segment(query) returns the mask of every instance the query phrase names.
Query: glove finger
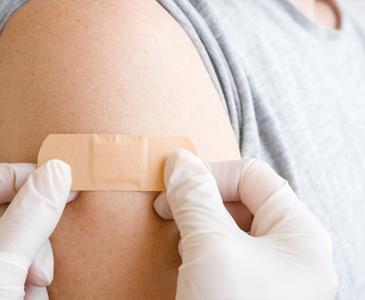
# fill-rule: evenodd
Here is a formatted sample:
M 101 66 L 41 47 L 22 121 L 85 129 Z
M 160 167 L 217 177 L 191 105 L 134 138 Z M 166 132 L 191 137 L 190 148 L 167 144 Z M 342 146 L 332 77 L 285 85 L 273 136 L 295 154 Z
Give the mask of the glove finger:
M 224 202 L 225 207 L 231 215 L 239 227 L 240 228 L 245 231 L 250 231 L 251 226 L 253 217 L 251 213 L 247 208 L 247 207 L 240 202 L 235 201 L 233 202 Z M 172 211 L 167 201 L 166 192 L 162 192 L 155 200 L 154 204 L 154 208 L 158 215 L 165 220 L 169 220 L 173 219 Z
M 240 201 L 240 196 L 238 192 L 238 187 L 240 182 L 242 170 L 243 166 L 245 162 L 242 160 L 237 160 L 233 161 L 222 161 L 205 163 L 211 173 L 216 181 L 221 197 L 226 204 L 226 208 L 231 212 L 231 210 L 235 214 L 237 219 L 242 219 L 237 214 L 237 209 L 238 205 L 237 201 Z M 163 218 L 168 220 L 173 218 L 171 209 L 167 201 L 166 196 L 166 192 L 161 192 L 154 202 L 154 207 L 157 213 Z M 245 217 L 251 214 L 246 210 L 240 209 L 244 216 Z M 243 221 L 246 223 L 246 220 Z
M 47 289 L 44 287 L 39 287 L 28 284 L 25 287 L 25 295 L 24 300 L 49 300 Z
M 223 200 L 227 202 L 241 201 L 248 206 L 249 210 L 253 213 L 256 212 L 262 201 L 283 185 L 286 181 L 278 175 L 264 162 L 254 159 L 248 159 L 244 160 L 229 161 L 217 162 L 206 163 L 215 178 Z
M 153 204 L 155 210 L 158 215 L 162 218 L 166 220 L 169 220 L 173 218 L 172 212 L 170 207 L 167 201 L 167 197 L 166 192 L 161 192 L 155 200 Z
M 251 235 L 260 236 L 273 233 L 278 234 L 295 234 L 302 233 L 306 235 L 315 234 L 321 235 L 326 234 L 320 223 L 316 219 L 300 201 L 285 179 L 281 177 L 266 163 L 255 159 L 245 160 L 242 170 L 241 179 L 239 185 L 239 193 L 241 200 L 254 215 L 251 231 Z
M 267 163 L 256 159 L 250 159 L 246 160 L 243 160 L 242 170 L 238 186 L 239 196 L 241 200 L 254 215 L 256 214 L 259 209 L 271 195 L 282 188 L 287 182 L 284 178 L 280 177 Z
M 24 284 L 26 277 L 27 269 L 26 265 L 26 261 L 19 261 L 23 259 L 17 255 L 13 255 L 8 253 L 0 253 L 0 299 L 23 299 L 24 295 Z
M 224 202 L 231 202 L 240 201 L 240 197 L 238 192 L 238 188 L 244 163 L 244 160 L 236 160 L 232 161 L 222 161 L 205 163 L 214 177 L 216 181 L 222 198 Z
M 70 192 L 71 182 L 71 169 L 67 164 L 59 160 L 50 160 L 43 165 L 30 175 L 9 206 L 0 220 L 0 237 L 2 242 L 0 245 L 0 252 L 16 254 L 27 259 L 31 262 L 38 250 L 54 230 L 61 216 Z
M 185 150 L 177 150 L 168 156 L 165 166 L 164 175 L 166 189 L 167 201 L 171 209 L 173 216 L 181 235 L 182 240 L 197 234 L 216 233 L 225 234 L 240 231 L 236 224 L 224 206 L 215 180 L 204 163 L 193 154 Z
M 54 261 L 52 248 L 48 238 L 38 251 L 29 269 L 27 277 L 26 282 L 34 286 L 43 287 L 49 286 L 53 279 L 54 271 Z
M 0 205 L 5 203 L 9 203 L 12 201 L 16 194 L 23 185 L 29 176 L 36 168 L 36 164 L 26 163 L 14 163 L 10 164 L 6 163 L 0 163 Z M 71 202 L 76 199 L 79 193 L 78 191 L 71 191 L 68 199 L 67 203 Z
M 12 164 L 4 163 L 0 163 L 0 204 L 7 203 L 11 201 L 14 197 L 20 188 L 24 183 L 31 173 L 35 170 L 36 166 L 35 164 L 22 163 Z
M 178 251 L 181 258 L 183 257 L 183 249 L 181 239 L 180 239 L 178 243 Z
M 73 201 L 78 197 L 79 193 L 78 191 L 71 191 L 69 194 L 67 201 L 67 204 Z

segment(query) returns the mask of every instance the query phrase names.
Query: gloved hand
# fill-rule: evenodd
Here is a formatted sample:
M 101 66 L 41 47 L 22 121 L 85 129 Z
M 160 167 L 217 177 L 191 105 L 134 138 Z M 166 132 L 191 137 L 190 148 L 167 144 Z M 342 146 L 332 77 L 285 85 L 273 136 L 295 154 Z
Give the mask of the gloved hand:
M 232 176 L 221 179 L 217 172 L 215 176 L 219 182 L 226 182 L 227 186 L 219 187 L 225 194 L 236 195 L 244 203 L 254 216 L 250 235 L 241 230 L 225 208 L 215 179 L 205 164 L 192 154 L 184 150 L 178 150 L 169 156 L 165 166 L 164 177 L 167 193 L 161 193 L 154 203 L 155 210 L 165 219 L 173 217 L 178 227 L 181 237 L 179 251 L 182 258 L 182 264 L 179 268 L 176 299 L 183 299 L 294 300 L 325 300 L 334 299 L 337 286 L 337 279 L 332 256 L 332 243 L 329 235 L 320 223 L 299 200 L 286 181 L 274 172 L 266 163 L 253 159 L 228 164 L 230 171 L 215 167 L 215 169 Z
M 71 201 L 76 197 L 76 193 L 70 193 L 71 181 L 71 170 L 67 164 L 58 160 L 51 160 L 44 164 L 36 170 L 33 164 L 0 164 L 0 204 L 12 201 L 0 220 L 0 299 L 12 300 L 24 298 L 30 300 L 43 300 L 49 298 L 45 287 L 49 285 L 53 278 L 53 256 L 51 246 L 48 238 L 54 230 L 60 218 L 67 201 Z

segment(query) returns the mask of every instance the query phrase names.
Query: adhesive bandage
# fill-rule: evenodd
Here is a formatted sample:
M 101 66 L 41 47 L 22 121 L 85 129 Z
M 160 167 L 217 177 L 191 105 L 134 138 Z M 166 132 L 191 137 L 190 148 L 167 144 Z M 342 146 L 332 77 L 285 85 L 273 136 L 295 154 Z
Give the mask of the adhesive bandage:
M 196 154 L 196 152 L 189 138 L 180 136 L 134 135 L 104 134 L 50 134 L 44 141 L 40 149 L 38 157 L 38 165 L 39 165 L 50 159 L 59 159 L 64 161 L 71 166 L 72 174 L 72 190 L 77 191 L 113 190 L 126 191 L 164 191 L 163 171 L 166 158 L 171 151 L 179 148 L 183 148 Z

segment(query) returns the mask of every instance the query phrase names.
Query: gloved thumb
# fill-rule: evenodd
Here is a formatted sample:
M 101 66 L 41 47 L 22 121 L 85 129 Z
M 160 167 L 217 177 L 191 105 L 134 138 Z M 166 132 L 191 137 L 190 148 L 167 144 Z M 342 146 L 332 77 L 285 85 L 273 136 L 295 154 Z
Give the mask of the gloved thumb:
M 65 163 L 58 160 L 51 160 L 44 164 L 30 175 L 9 206 L 0 220 L 0 254 L 12 254 L 18 256 L 18 261 L 23 257 L 25 266 L 30 263 L 39 249 L 54 230 L 64 209 L 70 191 L 71 181 L 71 168 Z
M 205 164 L 201 160 L 191 153 L 185 150 L 179 149 L 169 155 L 166 161 L 164 172 L 164 178 L 166 189 L 166 195 L 162 194 L 156 199 L 155 203 L 159 203 L 163 208 L 167 205 L 161 205 L 161 201 L 167 201 L 179 230 L 183 240 L 190 235 L 208 233 L 225 233 L 232 232 L 232 229 L 240 231 L 234 220 L 226 209 L 223 203 L 216 181 Z M 157 207 L 156 211 L 159 211 Z

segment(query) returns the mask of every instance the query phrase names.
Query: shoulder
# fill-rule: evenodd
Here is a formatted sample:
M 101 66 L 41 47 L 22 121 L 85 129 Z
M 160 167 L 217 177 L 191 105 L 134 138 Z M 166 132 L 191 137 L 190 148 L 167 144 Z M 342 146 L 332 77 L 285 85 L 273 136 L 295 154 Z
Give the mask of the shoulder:
M 109 0 L 100 2 L 91 0 L 77 1 L 66 0 L 62 1 L 54 0 L 30 0 L 17 11 L 10 19 L 2 40 L 11 35 L 15 42 L 28 40 L 34 42 L 40 42 L 45 37 L 49 44 L 54 41 L 54 47 L 59 47 L 65 45 L 70 46 L 70 42 L 75 43 L 77 39 L 85 45 L 91 46 L 95 44 L 105 46 L 111 46 L 128 41 L 128 45 L 124 44 L 125 47 L 143 46 L 149 44 L 151 51 L 166 39 L 171 39 L 169 44 L 176 44 L 176 40 L 184 36 L 182 29 L 157 1 L 153 0 L 137 1 L 129 1 Z
M 108 0 L 104 1 L 88 0 L 31 0 L 9 20 L 0 39 L 0 139 L 9 135 L 9 131 L 2 128 L 10 128 L 14 142 L 38 137 L 32 141 L 33 156 L 27 161 L 32 161 L 41 141 L 49 132 L 150 133 L 169 133 L 190 135 L 199 149 L 208 154 L 205 158 L 237 157 L 239 153 L 229 121 L 206 69 L 189 37 L 171 15 L 154 0 Z M 211 147 L 216 140 L 224 141 L 221 147 Z M 10 126 L 16 118 L 19 122 L 18 126 Z M 233 151 L 227 153 L 227 144 Z
M 138 96 L 145 97 L 154 92 L 156 97 L 163 98 L 168 92 L 170 99 L 180 90 L 189 86 L 191 91 L 205 87 L 209 92 L 210 97 L 217 95 L 199 55 L 189 37 L 171 15 L 156 0 L 132 1 L 109 0 L 103 1 L 85 0 L 81 1 L 65 0 L 29 0 L 9 21 L 0 39 L 0 81 L 14 80 L 26 76 L 25 82 L 41 84 L 44 89 L 52 83 L 63 86 L 63 92 L 87 93 L 89 97 L 96 95 L 100 92 L 99 97 L 105 98 L 112 93 L 123 93 L 124 101 L 135 101 Z M 99 91 L 110 91 L 107 95 Z M 36 88 L 34 84 L 29 88 Z M 22 88 L 27 88 L 26 84 Z

